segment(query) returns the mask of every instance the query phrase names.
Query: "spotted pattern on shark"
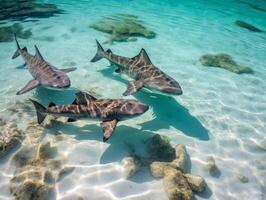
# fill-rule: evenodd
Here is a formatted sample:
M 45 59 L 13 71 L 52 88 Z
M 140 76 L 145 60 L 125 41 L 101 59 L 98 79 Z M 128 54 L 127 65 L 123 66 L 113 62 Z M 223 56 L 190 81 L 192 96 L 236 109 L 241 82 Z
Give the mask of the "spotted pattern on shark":
M 127 89 L 123 94 L 125 96 L 131 95 L 139 90 L 144 87 L 153 90 L 161 92 L 165 94 L 176 95 L 182 95 L 182 90 L 178 82 L 158 68 L 154 65 L 152 63 L 149 57 L 144 49 L 141 49 L 140 53 L 136 56 L 132 58 L 123 57 L 115 54 L 109 49 L 105 51 L 96 39 L 97 47 L 97 52 L 91 62 L 95 62 L 103 58 L 105 58 L 110 61 L 112 65 L 117 65 L 115 72 L 120 73 L 124 73 L 128 75 L 136 81 L 129 82 Z
M 116 127 L 117 123 L 122 120 L 125 120 L 132 117 L 142 114 L 148 110 L 149 106 L 141 103 L 135 100 L 125 99 L 97 99 L 91 95 L 84 92 L 78 92 L 75 99 L 73 103 L 68 105 L 55 105 L 54 103 L 50 103 L 47 108 L 46 108 L 36 101 L 35 100 L 31 100 L 34 105 L 36 109 L 37 115 L 37 119 L 39 124 L 43 122 L 47 114 L 58 116 L 69 117 L 68 121 L 71 122 L 84 118 L 97 119 L 102 121 L 101 126 L 104 133 L 103 140 L 104 142 L 108 140 L 111 136 Z
M 34 79 L 28 82 L 24 88 L 17 92 L 17 96 L 25 93 L 39 86 L 40 85 L 44 85 L 49 86 L 55 88 L 65 88 L 70 86 L 70 80 L 66 73 L 69 72 L 73 71 L 77 68 L 57 69 L 57 68 L 46 61 L 45 61 L 36 45 L 35 44 L 35 49 L 36 53 L 34 56 L 28 53 L 27 49 L 26 47 L 22 48 L 21 49 L 19 45 L 16 37 L 15 35 L 16 46 L 17 44 L 17 49 L 12 58 L 13 59 L 19 56 L 20 55 L 23 59 L 25 62 L 25 64 L 30 72 Z

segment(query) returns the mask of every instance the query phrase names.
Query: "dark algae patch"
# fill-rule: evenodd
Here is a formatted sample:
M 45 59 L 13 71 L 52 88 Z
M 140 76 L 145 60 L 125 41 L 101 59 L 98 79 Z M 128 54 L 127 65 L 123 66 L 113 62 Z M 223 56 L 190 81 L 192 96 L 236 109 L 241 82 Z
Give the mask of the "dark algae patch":
M 55 6 L 57 5 L 45 3 L 37 3 L 36 1 L 32 0 L 0 0 L 0 20 L 15 19 L 25 19 L 31 17 L 49 17 L 54 15 L 55 14 L 61 13 L 64 11 Z
M 22 39 L 27 39 L 31 37 L 32 35 L 32 33 L 30 29 L 24 30 L 23 29 L 22 25 L 18 23 L 14 23 L 14 24 L 10 26 L 6 26 L 0 27 L 0 42 L 10 42 L 14 40 L 14 33 L 16 33 L 17 37 L 21 38 Z
M 238 26 L 246 29 L 253 32 L 262 32 L 264 31 L 246 22 L 238 20 L 237 20 L 233 23 Z
M 201 56 L 199 60 L 202 65 L 208 67 L 213 67 L 222 68 L 229 71 L 237 74 L 248 73 L 253 73 L 253 71 L 251 68 L 244 66 L 242 66 L 237 63 L 233 59 L 230 55 L 222 53 L 218 54 L 208 54 Z
M 115 14 L 117 15 L 113 15 L 105 17 L 104 17 L 100 20 L 90 25 L 90 28 L 92 28 L 98 31 L 109 34 L 108 40 L 104 43 L 123 42 L 136 41 L 137 39 L 136 37 L 154 38 L 157 35 L 142 24 L 145 24 L 138 17 L 138 16 L 126 14 Z

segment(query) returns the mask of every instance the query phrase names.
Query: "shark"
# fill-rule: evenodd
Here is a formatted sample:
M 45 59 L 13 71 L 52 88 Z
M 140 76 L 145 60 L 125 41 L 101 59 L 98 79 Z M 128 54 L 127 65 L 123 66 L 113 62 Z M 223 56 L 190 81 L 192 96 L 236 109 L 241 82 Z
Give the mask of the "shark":
M 26 47 L 20 48 L 20 46 L 17 40 L 16 35 L 14 35 L 17 48 L 17 49 L 12 57 L 13 60 L 19 56 L 21 56 L 25 62 L 25 64 L 24 64 L 33 77 L 33 79 L 31 80 L 19 91 L 15 94 L 19 95 L 23 94 L 41 85 L 48 86 L 54 88 L 66 88 L 70 86 L 70 80 L 66 73 L 76 70 L 76 68 L 59 69 L 54 66 L 46 61 L 41 54 L 37 46 L 35 44 L 35 51 L 36 51 L 35 55 L 32 55 L 28 52 Z
M 76 97 L 72 104 L 64 105 L 57 105 L 53 103 L 50 103 L 47 108 L 46 108 L 38 102 L 32 99 L 30 99 L 35 107 L 37 115 L 37 120 L 40 125 L 48 114 L 53 115 L 58 117 L 60 116 L 67 117 L 69 122 L 73 122 L 77 120 L 87 118 L 102 121 L 101 126 L 103 133 L 103 142 L 106 142 L 111 136 L 115 129 L 118 122 L 124 120 L 140 115 L 146 112 L 149 108 L 149 106 L 138 101 L 129 99 L 99 99 L 85 92 L 80 91 L 75 94 Z
M 161 70 L 152 63 L 146 51 L 142 48 L 138 55 L 134 57 L 130 58 L 121 56 L 115 54 L 109 49 L 105 51 L 99 42 L 96 39 L 97 46 L 97 50 L 96 54 L 90 62 L 95 62 L 101 60 L 99 59 L 105 58 L 110 61 L 111 65 L 116 66 L 115 72 L 120 74 L 123 73 L 127 74 L 127 75 L 135 80 L 129 82 L 126 91 L 122 94 L 125 96 L 131 95 L 138 91 L 143 87 L 153 91 L 168 95 L 182 95 L 182 90 L 178 82 L 168 75 Z

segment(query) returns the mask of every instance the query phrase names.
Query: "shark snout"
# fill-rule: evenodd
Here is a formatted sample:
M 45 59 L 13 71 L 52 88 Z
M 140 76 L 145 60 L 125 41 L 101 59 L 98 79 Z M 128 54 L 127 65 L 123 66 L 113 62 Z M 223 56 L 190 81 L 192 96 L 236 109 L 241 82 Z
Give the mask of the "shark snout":
M 119 109 L 119 113 L 123 115 L 125 115 L 132 116 L 141 114 L 145 112 L 149 109 L 149 106 L 140 102 L 139 102 L 135 100 L 126 100 L 125 104 L 123 105 L 121 109 Z
M 169 87 L 163 88 L 163 92 L 176 95 L 182 95 L 183 91 L 182 93 L 182 90 L 180 86 L 175 86 L 177 87 Z

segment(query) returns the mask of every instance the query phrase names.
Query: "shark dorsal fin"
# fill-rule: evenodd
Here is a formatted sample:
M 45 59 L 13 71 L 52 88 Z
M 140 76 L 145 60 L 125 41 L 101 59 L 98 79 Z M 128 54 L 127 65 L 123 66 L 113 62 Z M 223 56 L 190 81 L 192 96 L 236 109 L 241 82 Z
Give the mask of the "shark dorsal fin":
M 113 52 L 109 49 L 105 52 L 110 53 L 111 53 Z
M 21 49 L 27 52 L 27 47 L 24 47 Z
M 95 97 L 87 93 L 79 91 L 79 92 L 76 93 L 76 103 L 79 104 L 87 104 L 89 102 L 97 100 Z
M 48 106 L 49 107 L 56 106 L 56 104 L 52 102 L 50 102 Z
M 72 105 L 78 105 L 78 104 L 76 97 L 72 103 Z
M 43 61 L 44 60 L 41 54 L 40 53 L 40 52 L 37 46 L 35 44 L 35 50 L 36 52 L 35 57 Z
M 144 51 L 146 50 L 142 48 L 138 55 L 132 58 L 134 60 L 140 60 L 146 64 L 147 65 L 152 64 L 152 63 L 146 51 Z

